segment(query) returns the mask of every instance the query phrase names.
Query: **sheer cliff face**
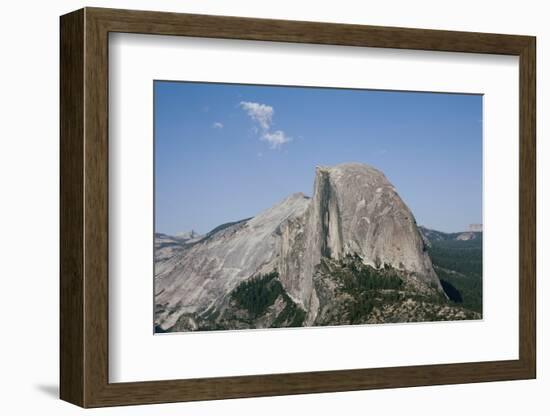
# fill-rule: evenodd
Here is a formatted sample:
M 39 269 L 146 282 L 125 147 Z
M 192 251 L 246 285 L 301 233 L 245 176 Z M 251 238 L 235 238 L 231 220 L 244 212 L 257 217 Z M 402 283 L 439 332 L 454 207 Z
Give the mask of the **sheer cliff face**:
M 392 185 L 381 172 L 367 165 L 351 163 L 330 167 L 317 167 L 313 196 L 300 224 L 289 224 L 283 238 L 287 240 L 281 246 L 290 248 L 280 254 L 280 269 L 281 281 L 291 296 L 301 304 L 308 313 L 308 321 L 314 320 L 317 300 L 313 288 L 313 276 L 322 256 L 339 259 L 348 254 L 360 256 L 364 263 L 378 268 L 387 265 L 406 272 L 409 278 L 422 290 L 442 290 L 438 279 L 435 273 L 413 216 Z
M 315 273 L 323 257 L 339 260 L 348 254 L 360 256 L 362 263 L 378 268 L 388 265 L 402 271 L 408 282 L 420 291 L 434 291 L 443 293 L 413 216 L 394 188 L 380 171 L 363 164 L 350 163 L 331 167 L 317 167 L 312 199 L 300 194 L 294 194 L 279 204 L 249 220 L 229 225 L 190 244 L 170 249 L 170 257 L 158 252 L 155 267 L 155 303 L 162 306 L 162 312 L 156 315 L 156 323 L 163 328 L 171 327 L 182 314 L 203 314 L 209 311 L 223 309 L 227 304 L 228 294 L 240 283 L 260 273 L 278 272 L 282 286 L 291 299 L 306 312 L 305 324 L 313 324 L 320 305 L 314 286 Z

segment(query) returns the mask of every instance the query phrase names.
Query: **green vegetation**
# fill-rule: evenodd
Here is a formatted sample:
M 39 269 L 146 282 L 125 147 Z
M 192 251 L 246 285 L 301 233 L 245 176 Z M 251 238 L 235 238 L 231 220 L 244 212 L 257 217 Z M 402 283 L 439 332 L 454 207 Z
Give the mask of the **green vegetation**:
M 285 293 L 284 295 L 285 297 L 286 305 L 282 312 L 276 318 L 271 325 L 272 328 L 285 327 L 298 327 L 302 326 L 305 318 L 305 311 L 296 305 Z
M 318 268 L 314 282 L 321 304 L 330 305 L 321 309 L 316 321 L 316 325 L 354 324 L 397 322 L 437 321 L 455 319 L 470 319 L 475 316 L 474 312 L 466 311 L 461 307 L 456 307 L 436 289 L 438 285 L 431 290 L 427 287 L 419 288 L 413 279 L 408 279 L 409 273 L 386 265 L 375 267 L 363 264 L 362 259 L 356 255 L 351 255 L 339 260 L 323 258 Z
M 436 271 L 446 292 L 454 303 L 459 304 L 465 308 L 477 312 L 482 313 L 482 281 L 480 277 L 472 276 L 464 276 L 458 275 L 436 268 Z M 451 294 L 454 288 L 460 295 L 460 299 L 449 295 Z
M 466 241 L 456 240 L 451 240 L 433 241 L 432 245 L 429 249 L 429 253 L 434 263 L 439 267 L 455 271 L 456 272 L 472 276 L 481 277 L 482 271 L 482 237 Z
M 236 301 L 238 306 L 248 311 L 251 318 L 254 319 L 266 312 L 267 308 L 274 303 L 278 296 L 282 295 L 284 290 L 278 278 L 278 272 L 274 272 L 267 274 L 258 276 L 242 283 L 232 292 L 232 299 Z
M 338 292 L 347 296 L 344 304 L 346 313 L 350 324 L 364 323 L 375 307 L 379 307 L 384 304 L 400 301 L 402 296 L 398 291 L 405 285 L 397 270 L 388 265 L 378 269 L 362 263 L 361 259 L 357 256 L 349 255 L 337 262 L 332 261 L 329 266 L 330 260 L 323 259 L 324 267 L 330 275 L 334 277 L 339 284 Z
M 482 311 L 482 238 L 480 233 L 479 237 L 472 240 L 463 241 L 457 240 L 448 240 L 432 241 L 429 251 L 434 267 L 447 294 L 454 303 L 459 304 L 465 308 L 481 313 Z
M 273 305 L 277 298 L 282 297 L 285 305 L 283 309 L 275 318 L 270 326 L 274 328 L 279 327 L 297 327 L 302 326 L 305 316 L 305 311 L 298 306 L 287 294 L 278 278 L 278 272 L 272 272 L 267 274 L 258 276 L 242 283 L 234 290 L 231 296 L 239 308 L 246 310 L 248 314 L 248 323 L 261 317 L 267 312 L 269 307 Z
M 341 273 L 341 275 L 343 286 L 343 290 L 353 294 L 355 293 L 364 294 L 370 291 L 383 290 L 397 290 L 403 285 L 403 281 L 398 275 L 396 270 L 386 264 L 383 269 L 376 269 L 370 266 L 364 265 L 357 266 L 355 262 L 350 265 L 351 273 Z

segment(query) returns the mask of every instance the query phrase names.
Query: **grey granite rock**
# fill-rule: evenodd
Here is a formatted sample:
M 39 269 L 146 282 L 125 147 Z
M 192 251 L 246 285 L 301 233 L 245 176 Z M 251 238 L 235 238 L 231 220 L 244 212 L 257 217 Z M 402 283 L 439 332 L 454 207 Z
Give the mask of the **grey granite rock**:
M 182 314 L 195 314 L 199 315 L 223 306 L 226 296 L 241 282 L 259 274 L 268 273 L 276 269 L 281 245 L 281 225 L 303 215 L 309 203 L 309 199 L 302 194 L 293 194 L 278 204 L 251 219 L 235 223 L 226 227 L 218 227 L 217 231 L 209 234 L 195 243 L 183 245 L 174 251 L 174 256 L 169 258 L 163 257 L 155 262 L 155 304 L 162 306 L 164 312 L 156 314 L 155 323 L 164 329 L 171 328 Z
M 379 268 L 388 265 L 405 273 L 409 285 L 415 286 L 419 292 L 443 292 L 413 215 L 383 173 L 365 164 L 348 163 L 330 167 L 317 167 L 312 199 L 295 193 L 280 203 L 251 219 L 231 224 L 188 244 L 183 243 L 156 249 L 155 276 L 155 302 L 162 312 L 156 313 L 155 324 L 167 330 L 182 316 L 211 314 L 213 310 L 222 309 L 228 304 L 227 296 L 238 284 L 259 274 L 277 271 L 283 287 L 291 299 L 307 312 L 305 326 L 313 323 L 321 305 L 313 284 L 315 270 L 323 257 L 338 259 L 349 254 L 359 256 L 364 264 Z M 163 242 L 157 241 L 159 248 Z

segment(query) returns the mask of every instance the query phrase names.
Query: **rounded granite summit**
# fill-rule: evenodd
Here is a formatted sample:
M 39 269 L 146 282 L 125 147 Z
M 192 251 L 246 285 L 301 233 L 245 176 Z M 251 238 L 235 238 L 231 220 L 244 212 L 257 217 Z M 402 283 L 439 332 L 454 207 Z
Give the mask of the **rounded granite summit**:
M 306 313 L 305 324 L 312 324 L 321 305 L 315 291 L 314 276 L 323 258 L 337 261 L 347 256 L 359 258 L 364 265 L 379 269 L 388 266 L 403 273 L 404 278 L 420 292 L 443 292 L 413 215 L 384 174 L 371 166 L 360 163 L 345 163 L 333 166 L 317 166 L 312 196 L 308 198 L 302 193 L 296 193 L 250 219 L 222 225 L 202 239 L 175 250 L 176 256 L 155 263 L 155 301 L 160 311 L 156 316 L 156 325 L 168 330 L 182 315 L 191 317 L 218 314 L 230 303 L 228 296 L 238 285 L 259 275 L 276 272 L 286 295 Z

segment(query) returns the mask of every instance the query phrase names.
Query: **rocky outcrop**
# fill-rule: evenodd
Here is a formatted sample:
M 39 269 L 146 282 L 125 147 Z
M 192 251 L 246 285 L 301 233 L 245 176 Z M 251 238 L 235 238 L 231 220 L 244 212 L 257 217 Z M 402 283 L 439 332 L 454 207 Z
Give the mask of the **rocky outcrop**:
M 156 314 L 155 321 L 164 330 L 173 326 L 182 315 L 201 315 L 224 307 L 227 301 L 226 296 L 243 281 L 259 274 L 268 273 L 276 269 L 281 248 L 281 225 L 303 215 L 309 203 L 309 198 L 300 193 L 292 195 L 273 207 L 250 219 L 221 226 L 198 241 L 191 244 L 184 244 L 176 249 L 173 257 L 158 259 L 155 263 L 155 303 L 162 312 Z
M 364 263 L 379 268 L 387 265 L 408 272 L 421 291 L 442 290 L 412 213 L 399 196 L 393 186 L 381 172 L 365 164 L 349 163 L 331 167 L 317 167 L 313 196 L 302 221 L 287 225 L 283 246 L 288 248 L 281 253 L 279 268 L 282 284 L 308 313 L 308 322 L 314 320 L 316 310 L 309 303 L 316 302 L 312 281 L 315 269 L 323 257 L 339 259 L 348 254 L 356 254 L 361 257 Z
M 419 226 L 418 229 L 425 243 L 429 247 L 431 247 L 433 243 L 437 243 L 437 242 L 454 240 L 457 241 L 463 241 L 478 240 L 482 238 L 482 232 L 472 231 L 449 233 L 434 230 L 427 228 L 423 226 Z
M 461 241 L 467 241 L 476 239 L 478 233 L 472 232 L 466 232 L 459 234 L 456 238 L 456 240 Z
M 188 244 L 183 243 L 172 248 L 169 255 L 159 250 L 155 264 L 155 302 L 157 306 L 156 323 L 163 330 L 170 329 L 182 315 L 189 321 L 188 327 L 194 327 L 193 319 L 213 315 L 221 315 L 230 305 L 229 295 L 239 284 L 260 274 L 276 272 L 286 294 L 299 309 L 306 311 L 305 325 L 313 325 L 321 305 L 315 289 L 314 277 L 323 258 L 338 260 L 350 255 L 359 257 L 363 264 L 376 269 L 382 269 L 387 266 L 401 272 L 409 288 L 413 288 L 419 293 L 444 294 L 412 214 L 383 173 L 365 164 L 347 163 L 331 167 L 317 167 L 312 199 L 295 193 L 280 203 L 251 219 L 218 227 L 212 232 Z

